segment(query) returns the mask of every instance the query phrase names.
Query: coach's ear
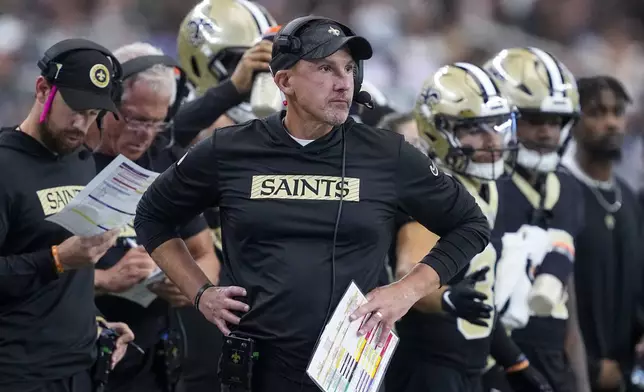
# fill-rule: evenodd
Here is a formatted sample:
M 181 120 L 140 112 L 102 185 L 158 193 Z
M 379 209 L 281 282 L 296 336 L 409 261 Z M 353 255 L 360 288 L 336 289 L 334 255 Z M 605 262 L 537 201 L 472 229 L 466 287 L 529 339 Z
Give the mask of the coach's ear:
M 51 85 L 43 76 L 39 76 L 36 81 L 36 87 L 35 98 L 39 104 L 44 105 L 47 100 L 51 90 Z
M 274 76 L 274 81 L 277 86 L 284 95 L 287 96 L 293 95 L 294 91 L 291 82 L 290 84 L 292 74 L 290 69 L 285 70 L 281 70 L 277 72 Z

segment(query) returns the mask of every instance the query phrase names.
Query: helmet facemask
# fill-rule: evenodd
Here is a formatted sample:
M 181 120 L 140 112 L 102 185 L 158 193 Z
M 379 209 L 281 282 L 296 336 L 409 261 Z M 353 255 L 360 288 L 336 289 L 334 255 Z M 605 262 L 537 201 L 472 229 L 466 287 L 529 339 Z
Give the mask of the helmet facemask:
M 464 119 L 452 118 L 445 116 L 436 116 L 436 127 L 448 142 L 450 147 L 442 163 L 456 173 L 484 182 L 494 181 L 503 176 L 505 172 L 504 166 L 508 163 L 513 166 L 512 162 L 516 162 L 517 151 L 516 132 L 516 121 L 515 112 L 508 114 L 488 117 Z M 480 145 L 474 146 L 475 143 Z
M 542 173 L 547 173 L 555 171 L 561 160 L 561 155 L 564 150 L 569 139 L 570 132 L 576 121 L 577 117 L 568 113 L 553 113 L 533 111 L 524 111 L 521 115 L 521 119 L 532 126 L 536 127 L 549 125 L 558 127 L 559 133 L 556 143 L 549 143 L 519 138 L 518 143 L 518 147 L 517 164 L 525 169 Z

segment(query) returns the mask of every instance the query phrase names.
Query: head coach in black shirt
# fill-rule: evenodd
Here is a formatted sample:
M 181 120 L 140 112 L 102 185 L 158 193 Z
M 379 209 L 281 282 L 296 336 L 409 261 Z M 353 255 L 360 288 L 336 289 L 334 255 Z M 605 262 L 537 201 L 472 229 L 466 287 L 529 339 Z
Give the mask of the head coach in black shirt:
M 433 162 L 395 133 L 358 124 L 348 118 L 352 99 L 367 104 L 370 98 L 360 92 L 361 62 L 373 55 L 370 43 L 339 23 L 325 18 L 305 17 L 290 22 L 275 36 L 271 66 L 276 83 L 287 99 L 287 111 L 220 130 L 197 145 L 152 184 L 139 204 L 134 224 L 138 238 L 169 277 L 191 299 L 207 319 L 216 324 L 225 334 L 231 333 L 255 339 L 259 355 L 252 378 L 253 391 L 318 391 L 304 372 L 324 323 L 352 280 L 367 294 L 368 303 L 357 310 L 354 316 L 369 315 L 365 330 L 381 322 L 387 331 L 420 298 L 432 292 L 457 274 L 489 241 L 488 223 L 474 200 L 460 184 L 438 170 Z M 393 234 L 395 214 L 399 208 L 442 237 L 435 247 L 404 279 L 387 286 L 375 288 Z M 219 287 L 213 286 L 192 259 L 174 228 L 212 205 L 220 207 L 224 257 Z
M 60 211 L 95 175 L 94 160 L 82 143 L 90 125 L 104 111 L 116 112 L 112 92 L 118 82 L 120 66 L 108 50 L 90 41 L 74 39 L 60 42 L 49 49 L 38 64 L 42 71 L 35 84 L 35 101 L 27 118 L 19 125 L 0 132 L 0 164 L 3 168 L 0 178 L 0 390 L 4 392 L 61 391 L 92 391 L 92 382 L 89 372 L 96 359 L 97 313 L 94 303 L 94 264 L 114 243 L 118 229 L 90 237 L 73 236 L 59 225 L 49 222 L 44 218 Z M 116 363 L 125 353 L 125 346 L 133 337 L 128 327 L 121 323 L 106 323 L 122 334 L 117 352 L 112 359 Z

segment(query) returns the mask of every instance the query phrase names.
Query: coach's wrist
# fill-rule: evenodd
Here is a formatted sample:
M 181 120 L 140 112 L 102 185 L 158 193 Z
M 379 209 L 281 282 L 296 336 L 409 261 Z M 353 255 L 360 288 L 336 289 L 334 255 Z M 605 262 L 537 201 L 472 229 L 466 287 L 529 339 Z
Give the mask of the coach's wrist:
M 94 284 L 95 290 L 98 294 L 102 294 L 108 291 L 106 288 L 107 288 L 109 279 L 108 274 L 106 270 L 97 269 L 95 270 L 94 279 Z
M 198 311 L 199 309 L 199 304 L 202 296 L 206 290 L 216 287 L 215 285 L 210 282 L 207 282 L 200 287 L 194 297 L 192 301 L 194 306 Z
M 440 288 L 440 279 L 437 272 L 433 268 L 426 264 L 422 263 L 417 263 L 403 279 L 404 283 L 408 284 L 414 296 L 418 299 L 425 297 L 433 293 Z

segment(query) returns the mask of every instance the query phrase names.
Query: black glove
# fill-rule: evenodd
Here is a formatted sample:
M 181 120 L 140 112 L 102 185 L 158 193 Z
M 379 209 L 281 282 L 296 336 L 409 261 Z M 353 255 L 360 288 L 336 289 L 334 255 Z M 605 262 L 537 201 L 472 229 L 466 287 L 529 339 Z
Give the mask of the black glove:
M 506 374 L 507 379 L 514 392 L 553 392 L 553 389 L 546 379 L 537 369 L 530 365 L 521 370 L 515 371 L 511 371 Z
M 485 319 L 489 319 L 491 315 L 492 307 L 482 302 L 487 299 L 487 295 L 475 290 L 474 285 L 478 282 L 484 280 L 486 274 L 489 270 L 489 267 L 485 267 L 468 276 L 445 291 L 441 299 L 442 309 L 455 317 L 463 319 L 475 325 L 484 326 L 489 326 Z

